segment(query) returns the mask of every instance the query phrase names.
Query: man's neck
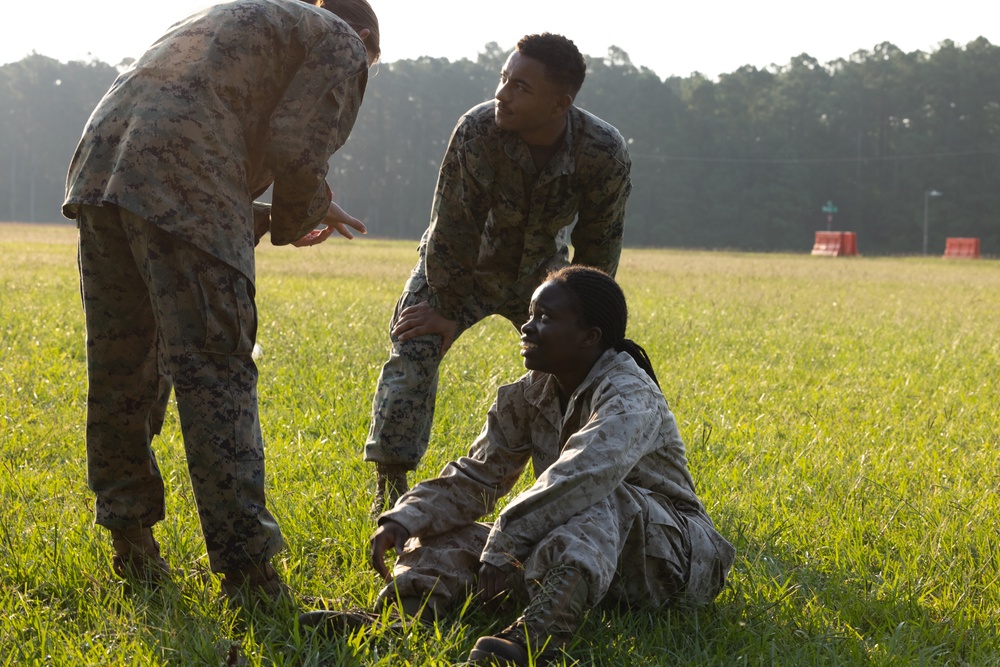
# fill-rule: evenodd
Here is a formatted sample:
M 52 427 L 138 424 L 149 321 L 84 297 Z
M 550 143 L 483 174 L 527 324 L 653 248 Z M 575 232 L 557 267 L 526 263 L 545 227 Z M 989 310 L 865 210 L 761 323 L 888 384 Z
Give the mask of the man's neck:
M 562 145 L 565 137 L 567 124 L 564 116 L 562 122 L 557 126 L 550 129 L 539 130 L 529 135 L 521 134 L 521 138 L 527 146 L 536 169 L 540 172 L 553 156 L 558 152 Z
M 529 147 L 536 148 L 557 148 L 561 142 L 565 134 L 568 123 L 567 117 L 564 115 L 557 120 L 543 126 L 530 131 L 518 133 L 520 137 Z
M 528 149 L 537 172 L 541 172 L 555 154 L 557 153 L 561 146 L 561 141 L 553 145 L 549 146 L 537 146 L 528 144 Z

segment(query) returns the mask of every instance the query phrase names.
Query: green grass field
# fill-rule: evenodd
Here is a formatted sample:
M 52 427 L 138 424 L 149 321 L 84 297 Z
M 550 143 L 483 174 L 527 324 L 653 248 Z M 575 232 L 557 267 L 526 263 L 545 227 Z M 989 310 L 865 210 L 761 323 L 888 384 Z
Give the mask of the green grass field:
M 571 647 L 566 665 L 1000 665 L 1000 500 L 1000 262 L 909 258 L 832 258 L 626 249 L 619 275 L 631 307 L 630 337 L 647 347 L 688 447 L 691 469 L 710 513 L 739 551 L 730 582 L 713 607 L 695 613 L 592 611 Z M 110 573 L 110 539 L 94 525 L 84 454 L 85 356 L 73 227 L 0 227 L 0 665 L 449 665 L 463 661 L 476 637 L 506 623 L 473 613 L 430 628 L 325 641 L 295 628 L 294 615 L 237 614 L 218 601 L 218 579 L 208 571 L 174 411 L 156 445 L 168 490 L 168 518 L 156 528 L 177 581 L 156 593 L 130 594 Z M 386 322 L 415 258 L 415 242 L 333 239 L 313 249 L 260 247 L 258 265 L 261 418 L 267 443 L 269 499 L 290 544 L 276 564 L 297 593 L 342 598 L 345 604 L 369 606 L 380 584 L 366 564 L 373 471 L 360 457 L 375 378 L 387 352 Z M 521 374 L 516 335 L 507 322 L 494 317 L 466 334 L 445 360 L 432 444 L 417 477 L 431 477 L 447 460 L 463 453 L 479 430 L 497 385 Z

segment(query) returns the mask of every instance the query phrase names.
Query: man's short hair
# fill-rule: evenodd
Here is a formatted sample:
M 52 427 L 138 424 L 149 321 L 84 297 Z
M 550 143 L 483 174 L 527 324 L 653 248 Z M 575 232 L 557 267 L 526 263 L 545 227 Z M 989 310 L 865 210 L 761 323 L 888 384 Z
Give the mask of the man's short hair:
M 526 35 L 516 45 L 517 50 L 521 55 L 540 61 L 544 66 L 546 76 L 554 83 L 565 87 L 571 96 L 575 97 L 582 86 L 586 72 L 586 61 L 573 41 L 561 35 L 546 33 Z

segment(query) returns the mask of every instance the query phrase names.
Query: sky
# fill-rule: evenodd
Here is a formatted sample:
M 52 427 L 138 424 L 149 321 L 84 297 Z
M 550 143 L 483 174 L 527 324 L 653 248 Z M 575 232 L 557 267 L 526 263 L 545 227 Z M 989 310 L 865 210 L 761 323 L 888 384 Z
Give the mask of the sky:
M 700 73 L 711 78 L 749 64 L 758 68 L 784 64 L 804 52 L 825 63 L 889 41 L 902 50 L 932 52 L 946 39 L 962 46 L 981 36 L 1000 45 L 1000 3 L 990 0 L 952 0 L 948 3 L 890 0 L 846 0 L 805 3 L 800 0 L 686 0 L 680 3 L 651 0 L 510 0 L 480 3 L 475 0 L 370 0 L 381 21 L 383 62 L 429 56 L 451 59 L 475 58 L 489 41 L 509 50 L 523 34 L 547 31 L 565 34 L 590 58 L 603 58 L 611 45 L 625 50 L 634 65 L 650 68 L 662 78 Z M 136 57 L 173 23 L 212 2 L 208 0 L 171 0 L 164 2 L 136 0 L 12 0 L 0 12 L 0 64 L 12 63 L 34 52 L 63 61 L 97 59 L 114 65 L 129 57 Z

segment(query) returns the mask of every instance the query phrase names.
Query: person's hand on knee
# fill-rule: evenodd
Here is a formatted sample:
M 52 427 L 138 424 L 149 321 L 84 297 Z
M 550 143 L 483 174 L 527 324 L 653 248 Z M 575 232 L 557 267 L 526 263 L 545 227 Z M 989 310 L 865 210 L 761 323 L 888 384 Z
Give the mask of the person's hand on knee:
M 436 334 L 442 336 L 441 357 L 445 354 L 454 342 L 457 328 L 457 322 L 446 318 L 438 313 L 429 302 L 425 301 L 414 305 L 406 307 L 401 313 L 390 333 L 392 337 L 396 338 L 400 341 L 405 341 L 420 336 Z

